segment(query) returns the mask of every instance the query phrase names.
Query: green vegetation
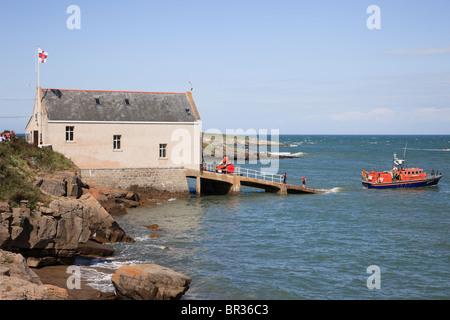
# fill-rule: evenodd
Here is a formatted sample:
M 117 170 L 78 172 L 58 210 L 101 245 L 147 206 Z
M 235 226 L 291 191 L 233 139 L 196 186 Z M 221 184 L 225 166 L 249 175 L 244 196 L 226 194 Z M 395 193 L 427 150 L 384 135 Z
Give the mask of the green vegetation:
M 46 173 L 50 173 L 61 170 L 69 170 L 75 168 L 74 164 L 68 159 L 61 154 L 46 148 L 39 148 L 27 142 L 23 139 L 15 139 L 14 141 L 0 142 L 0 201 L 8 201 L 11 206 L 16 206 L 23 200 L 28 200 L 28 207 L 34 207 L 38 201 L 46 202 L 47 197 L 41 193 L 40 189 L 34 185 L 35 175 L 41 172 Z

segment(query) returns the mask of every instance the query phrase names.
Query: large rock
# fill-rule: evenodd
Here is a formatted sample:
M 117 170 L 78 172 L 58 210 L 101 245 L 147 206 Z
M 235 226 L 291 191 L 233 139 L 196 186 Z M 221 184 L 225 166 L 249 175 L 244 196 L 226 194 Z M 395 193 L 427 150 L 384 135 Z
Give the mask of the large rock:
M 86 193 L 90 193 L 106 210 L 109 214 L 114 215 L 122 215 L 127 213 L 127 208 L 135 208 L 140 206 L 139 200 L 139 196 L 133 192 L 125 190 L 109 188 L 105 188 L 99 189 L 90 187 L 90 188 L 85 190 Z
M 51 203 L 50 208 L 62 214 L 74 214 L 87 222 L 90 230 L 90 237 L 91 239 L 101 243 L 116 242 L 130 242 L 134 241 L 131 237 L 127 236 L 121 227 L 117 223 L 92 195 L 86 194 L 77 199 L 61 198 Z
M 13 276 L 21 279 L 25 281 L 40 285 L 42 284 L 38 276 L 27 266 L 25 258 L 20 254 L 18 254 L 2 250 L 0 250 L 0 267 L 4 268 L 4 275 Z M 5 269 L 9 270 L 6 272 L 5 271 Z
M 0 212 L 10 212 L 10 207 L 8 203 L 9 202 L 1 201 L 0 202 Z
M 56 176 L 62 178 L 66 183 L 66 196 L 79 198 L 82 194 L 82 188 L 84 184 L 83 183 L 79 177 L 79 175 L 80 174 L 69 171 L 63 171 L 55 173 Z
M 42 206 L 31 212 L 29 208 L 15 208 L 10 212 L 0 213 L 0 249 L 20 252 L 29 257 L 37 257 L 42 258 L 46 257 L 71 258 L 77 254 L 79 246 L 85 244 L 91 239 L 101 243 L 127 241 L 134 241 L 131 237 L 127 236 L 117 223 L 91 195 L 87 194 L 78 199 L 72 198 L 58 198 L 52 201 L 48 207 Z M 33 264 L 38 263 L 34 260 Z
M 16 277 L 0 276 L 0 300 L 68 300 L 69 296 L 66 289 L 61 288 L 51 285 L 38 285 Z
M 9 212 L 1 212 L 0 210 L 0 249 L 4 243 L 9 239 L 11 235 L 10 232 L 10 219 L 13 215 Z
M 78 255 L 94 257 L 108 257 L 113 255 L 114 253 L 114 249 L 110 248 L 110 247 L 91 240 L 90 239 L 87 243 L 79 244 L 78 248 L 77 249 L 77 253 Z
M 140 265 L 131 265 L 120 267 L 114 274 L 111 279 L 116 290 L 117 298 L 124 300 L 171 300 L 180 299 L 183 294 L 189 289 L 191 278 L 182 274 L 178 273 L 171 269 L 154 264 L 142 264 Z
M 109 214 L 113 215 L 122 215 L 127 214 L 127 211 L 123 203 L 117 202 L 114 200 L 107 200 L 109 201 L 101 202 L 101 204 Z
M 0 250 L 0 300 L 64 300 L 69 299 L 68 293 L 65 289 L 50 285 L 43 285 L 37 275 L 27 266 L 25 258 L 21 255 L 6 251 Z
M 50 194 L 56 196 L 66 196 L 67 194 L 67 181 L 62 177 L 49 176 L 45 176 L 41 178 L 37 184 L 44 193 Z
M 50 175 L 50 174 L 43 175 L 38 177 L 35 182 L 35 185 L 39 187 L 42 192 L 55 196 L 63 196 L 74 197 L 79 198 L 82 194 L 82 189 L 83 183 L 79 177 L 78 173 L 70 171 L 61 171 Z

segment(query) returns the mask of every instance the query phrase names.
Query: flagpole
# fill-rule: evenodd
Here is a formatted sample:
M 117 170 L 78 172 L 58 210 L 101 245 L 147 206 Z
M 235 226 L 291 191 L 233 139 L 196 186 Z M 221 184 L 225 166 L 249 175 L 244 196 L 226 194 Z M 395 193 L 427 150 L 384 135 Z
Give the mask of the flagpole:
M 37 48 L 37 56 L 36 54 L 37 62 L 37 87 L 39 88 L 40 75 L 39 64 L 39 45 Z
M 38 66 L 37 75 L 37 94 L 38 102 L 39 122 L 39 129 L 38 144 L 40 145 L 42 141 L 41 136 L 42 138 L 42 110 L 40 92 L 40 70 L 39 51 L 39 47 L 38 45 L 37 52 L 37 62 Z

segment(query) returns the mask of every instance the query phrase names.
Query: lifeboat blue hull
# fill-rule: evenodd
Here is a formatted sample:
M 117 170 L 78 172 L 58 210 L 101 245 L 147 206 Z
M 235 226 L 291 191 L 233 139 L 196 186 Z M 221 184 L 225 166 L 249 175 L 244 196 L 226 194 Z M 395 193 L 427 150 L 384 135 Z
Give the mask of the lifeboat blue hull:
M 408 188 L 413 188 L 430 186 L 437 185 L 442 176 L 437 176 L 439 177 L 424 180 L 410 181 L 401 182 L 387 183 L 374 183 L 366 181 L 362 181 L 363 187 L 365 187 L 371 189 L 375 189 Z

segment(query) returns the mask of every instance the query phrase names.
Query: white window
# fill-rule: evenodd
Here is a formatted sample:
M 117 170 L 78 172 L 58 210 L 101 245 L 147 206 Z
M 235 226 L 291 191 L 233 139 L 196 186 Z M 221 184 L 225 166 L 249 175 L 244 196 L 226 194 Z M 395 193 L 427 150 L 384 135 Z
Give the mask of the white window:
M 74 141 L 74 126 L 66 126 L 66 129 L 65 134 L 66 132 L 65 138 L 66 142 L 73 141 Z
M 121 150 L 121 135 L 114 135 L 113 138 L 113 150 Z
M 164 159 L 167 158 L 167 144 L 159 144 L 159 157 L 160 159 Z

